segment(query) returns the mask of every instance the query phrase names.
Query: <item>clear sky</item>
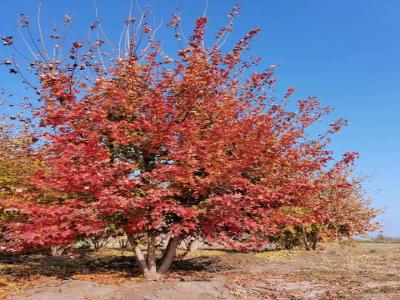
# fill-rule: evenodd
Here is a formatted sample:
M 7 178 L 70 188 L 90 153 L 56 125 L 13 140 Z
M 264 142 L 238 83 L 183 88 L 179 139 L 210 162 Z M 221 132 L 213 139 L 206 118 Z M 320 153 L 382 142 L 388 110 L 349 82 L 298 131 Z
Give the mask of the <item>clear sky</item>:
M 400 164 L 400 0 L 338 0 L 332 1 L 310 0 L 246 0 L 209 0 L 207 11 L 210 29 L 213 33 L 221 26 L 225 24 L 226 16 L 235 3 L 240 4 L 242 10 L 231 38 L 232 42 L 236 41 L 248 30 L 258 25 L 262 30 L 252 48 L 252 53 L 263 56 L 265 66 L 273 64 L 279 66 L 277 75 L 279 80 L 278 89 L 282 94 L 285 88 L 295 84 L 297 90 L 295 98 L 304 98 L 310 95 L 318 96 L 322 103 L 335 108 L 334 117 L 343 117 L 349 120 L 349 125 L 336 137 L 332 147 L 338 155 L 346 151 L 357 151 L 361 155 L 357 165 L 358 174 L 371 176 L 367 184 L 368 192 L 375 200 L 375 207 L 387 207 L 387 212 L 382 218 L 385 234 L 392 236 L 400 236 L 400 177 L 398 173 Z M 92 0 L 43 0 L 43 28 L 50 29 L 52 23 L 60 20 L 67 14 L 73 16 L 77 29 L 85 28 L 96 19 Z M 153 13 L 157 23 L 163 19 L 165 25 L 177 6 L 182 8 L 184 31 L 188 36 L 194 20 L 203 14 L 207 0 L 158 0 L 150 1 L 140 0 L 140 6 L 153 3 L 154 7 Z M 128 14 L 130 0 L 96 0 L 105 31 L 117 42 L 122 23 Z M 16 17 L 21 11 L 36 18 L 37 0 L 2 0 L 0 4 L 1 17 L 0 26 L 0 35 L 16 35 Z M 5 72 L 0 72 L 0 87 L 13 89 L 14 83 Z M 167 34 L 173 33 L 161 29 L 158 38 L 165 41 L 164 49 L 173 51 L 176 47 L 168 44 Z

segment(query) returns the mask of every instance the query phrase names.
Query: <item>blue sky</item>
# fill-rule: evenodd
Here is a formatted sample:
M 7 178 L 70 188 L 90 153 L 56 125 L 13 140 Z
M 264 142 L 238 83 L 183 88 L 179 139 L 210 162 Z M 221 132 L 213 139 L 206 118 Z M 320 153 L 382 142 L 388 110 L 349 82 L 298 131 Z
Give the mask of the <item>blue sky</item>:
M 312 95 L 317 96 L 323 104 L 334 108 L 333 117 L 343 117 L 349 120 L 349 126 L 336 136 L 331 148 L 339 155 L 346 151 L 357 151 L 361 155 L 357 165 L 358 174 L 371 176 L 366 185 L 368 192 L 375 200 L 375 207 L 387 207 L 387 212 L 382 218 L 385 234 L 392 236 L 400 236 L 400 177 L 398 173 L 400 165 L 400 20 L 400 0 L 339 0 L 331 1 L 309 0 L 255 0 L 251 1 L 209 0 L 207 14 L 211 33 L 225 24 L 226 16 L 235 3 L 240 4 L 242 10 L 231 38 L 232 43 L 250 29 L 257 26 L 262 29 L 252 48 L 252 53 L 263 57 L 265 66 L 273 64 L 279 66 L 277 75 L 279 80 L 278 91 L 283 93 L 285 88 L 294 85 L 298 89 L 294 97 L 300 99 Z M 65 14 L 73 16 L 78 30 L 84 30 L 95 18 L 93 0 L 61 0 L 55 1 L 43 0 L 43 28 L 50 28 L 53 21 L 61 20 Z M 147 1 L 141 0 L 140 5 L 154 3 L 153 14 L 158 23 L 162 18 L 165 24 L 177 6 L 182 8 L 184 31 L 188 36 L 195 18 L 202 15 L 206 4 L 205 0 L 190 0 Z M 117 42 L 122 22 L 127 17 L 130 0 L 96 0 L 105 31 Z M 0 35 L 16 35 L 16 17 L 21 11 L 35 18 L 38 1 L 14 0 L 0 2 L 1 19 L 0 26 Z M 0 72 L 0 87 L 17 90 L 17 83 L 5 72 Z M 176 50 L 176 45 L 169 44 L 172 32 L 162 29 L 157 37 L 164 41 L 166 52 Z

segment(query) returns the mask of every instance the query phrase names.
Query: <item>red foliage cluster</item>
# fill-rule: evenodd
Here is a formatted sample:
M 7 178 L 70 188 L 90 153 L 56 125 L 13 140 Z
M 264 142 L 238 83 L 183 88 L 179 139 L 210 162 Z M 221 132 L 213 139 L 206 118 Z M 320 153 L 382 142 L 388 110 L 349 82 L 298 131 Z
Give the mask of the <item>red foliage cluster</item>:
M 70 201 L 66 204 L 62 205 L 52 205 L 49 207 L 32 204 L 25 204 L 20 203 L 14 204 L 12 209 L 4 209 L 3 214 L 18 214 L 19 221 L 6 224 L 5 233 L 2 238 L 7 242 L 7 247 L 2 247 L 6 250 L 16 252 L 24 252 L 41 249 L 47 249 L 51 246 L 66 246 L 79 238 L 87 237 L 104 229 L 104 223 L 96 218 L 93 212 L 87 204 L 79 201 Z

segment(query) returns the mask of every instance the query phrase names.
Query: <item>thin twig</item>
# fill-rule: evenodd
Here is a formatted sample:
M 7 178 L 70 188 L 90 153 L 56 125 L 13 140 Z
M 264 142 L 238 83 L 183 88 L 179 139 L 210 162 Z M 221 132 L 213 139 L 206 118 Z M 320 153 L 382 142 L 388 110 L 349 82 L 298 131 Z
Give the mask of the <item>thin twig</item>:
M 129 53 L 130 49 L 130 42 L 131 44 L 130 37 L 130 29 L 131 25 L 132 11 L 133 1 L 131 0 L 130 4 L 129 15 L 128 19 L 127 28 L 125 32 L 126 33 L 125 44 L 125 52 L 128 53 Z
M 125 32 L 125 26 L 124 24 L 120 35 L 118 46 L 118 59 L 120 59 L 121 49 L 122 38 Z
M 203 13 L 203 17 L 205 17 L 207 12 L 209 2 L 210 1 L 206 0 L 206 3 L 205 8 Z
M 50 60 L 50 59 L 47 48 L 46 47 L 44 39 L 42 32 L 41 21 L 41 14 L 42 2 L 43 1 L 39 0 L 38 6 L 37 21 L 39 37 L 43 48 L 43 50 L 49 62 Z
M 24 43 L 27 48 L 30 52 L 34 58 L 36 61 L 37 59 L 37 57 L 30 46 L 25 37 L 23 33 L 21 28 L 22 28 L 21 24 L 19 22 L 18 27 L 18 29 L 20 36 Z M 29 25 L 28 23 L 27 27 Z
M 39 95 L 41 95 L 40 94 L 37 88 L 32 84 L 30 82 L 23 74 L 19 68 L 15 60 L 15 56 L 13 54 L 12 59 L 13 65 L 17 72 L 17 76 L 21 77 L 23 83 L 25 83 L 29 86 Z
M 102 27 L 98 13 L 98 9 L 97 6 L 96 1 L 94 1 L 96 17 L 96 21 L 98 22 L 98 26 L 101 32 L 105 39 L 111 46 L 113 50 L 117 50 L 116 46 L 114 45 L 108 37 L 108 36 L 103 29 L 103 27 Z

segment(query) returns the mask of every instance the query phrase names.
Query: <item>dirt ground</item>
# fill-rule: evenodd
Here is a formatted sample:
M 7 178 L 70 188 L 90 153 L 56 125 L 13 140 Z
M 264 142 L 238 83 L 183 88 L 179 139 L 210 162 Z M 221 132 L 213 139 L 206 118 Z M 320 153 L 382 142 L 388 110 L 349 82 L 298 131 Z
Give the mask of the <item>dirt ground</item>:
M 0 257 L 0 299 L 68 300 L 145 299 L 149 300 L 170 299 L 176 300 L 239 299 L 394 299 L 400 299 L 400 244 L 370 243 L 357 243 L 352 246 L 334 245 L 324 245 L 325 249 L 313 252 L 299 251 L 271 251 L 247 254 L 212 250 L 196 250 L 185 259 L 174 264 L 170 273 L 160 282 L 147 282 L 138 276 L 136 267 L 130 251 L 103 249 L 97 252 L 84 252 L 79 258 L 53 257 L 38 255 L 11 257 Z

